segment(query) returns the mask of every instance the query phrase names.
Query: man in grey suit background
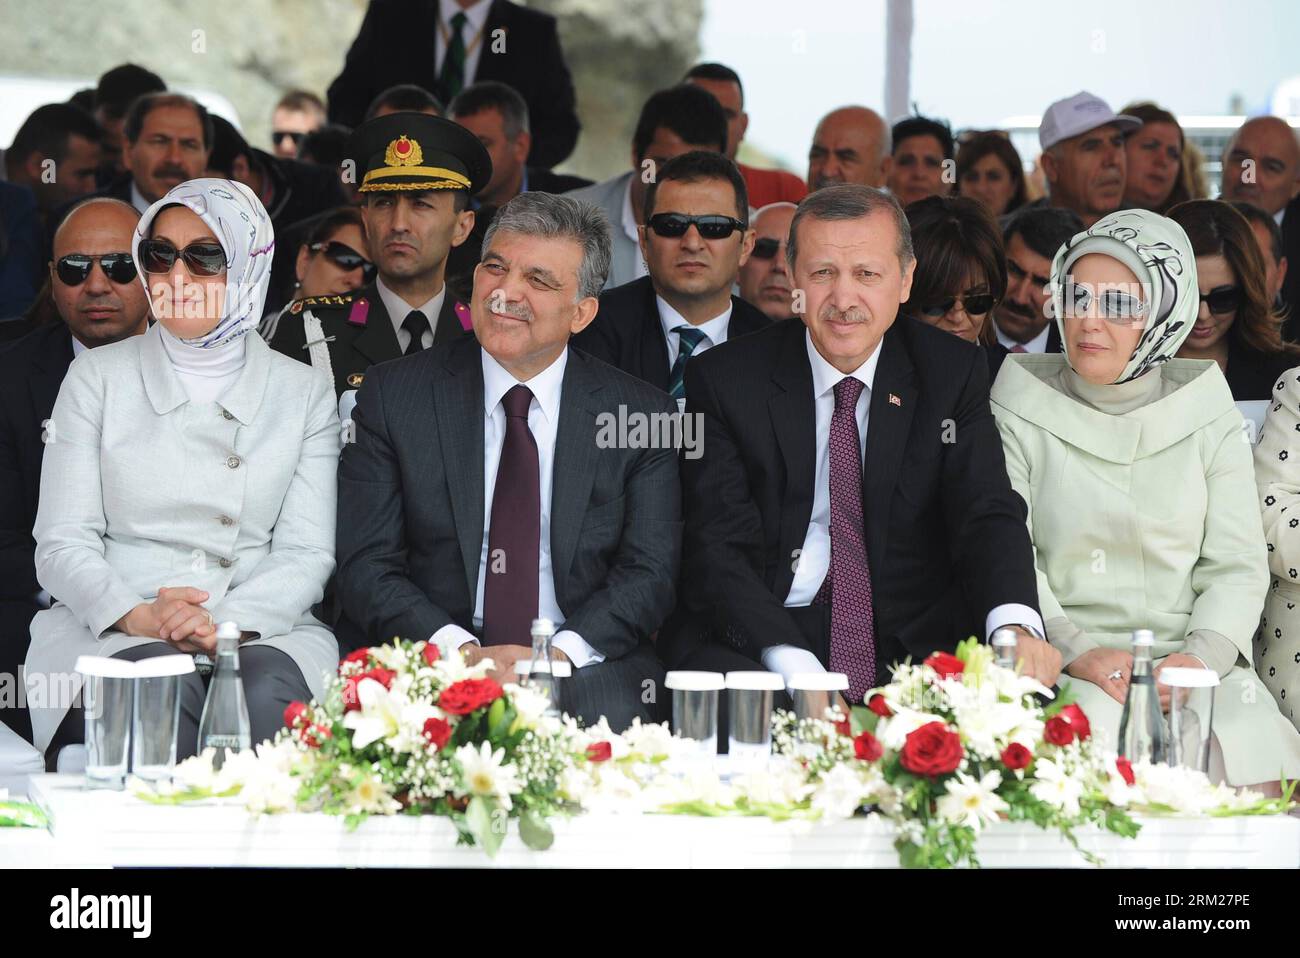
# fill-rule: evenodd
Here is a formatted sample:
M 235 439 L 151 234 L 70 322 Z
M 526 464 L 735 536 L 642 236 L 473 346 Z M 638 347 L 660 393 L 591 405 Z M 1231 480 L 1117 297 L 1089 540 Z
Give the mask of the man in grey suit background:
M 644 225 L 644 203 L 647 187 L 654 180 L 657 167 L 675 157 L 697 150 L 724 153 L 727 142 L 727 116 L 718 101 L 701 87 L 685 84 L 652 93 L 642 107 L 633 138 L 631 153 L 632 169 L 611 179 L 564 194 L 599 207 L 609 222 L 612 241 L 612 261 L 605 285 L 606 290 L 648 275 L 648 270 L 640 249 L 638 227 Z
M 529 623 L 540 615 L 556 622 L 555 648 L 574 668 L 561 693 L 561 707 L 589 723 L 605 715 L 614 729 L 659 718 L 660 664 L 648 639 L 673 607 L 681 541 L 680 494 L 676 450 L 632 432 L 611 441 L 610 422 L 660 421 L 676 409 L 667 395 L 567 345 L 595 317 L 610 258 L 609 227 L 598 209 L 567 197 L 531 192 L 518 195 L 500 209 L 485 238 L 483 259 L 476 270 L 471 308 L 474 335 L 371 368 L 357 398 L 355 442 L 346 447 L 340 462 L 337 589 L 344 611 L 338 634 L 343 647 L 388 642 L 395 636 L 461 648 L 470 661 L 491 657 L 499 679 L 513 678 L 514 662 L 530 655 Z

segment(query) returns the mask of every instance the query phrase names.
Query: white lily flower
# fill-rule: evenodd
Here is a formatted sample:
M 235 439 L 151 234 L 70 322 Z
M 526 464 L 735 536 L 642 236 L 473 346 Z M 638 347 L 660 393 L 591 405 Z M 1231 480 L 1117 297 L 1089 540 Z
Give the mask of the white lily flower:
M 1010 805 L 995 793 L 1002 781 L 1000 773 L 994 769 L 978 780 L 960 772 L 946 783 L 946 793 L 937 800 L 937 811 L 947 821 L 978 830 L 986 824 L 996 823 L 999 819 L 999 813 L 1007 811 Z
M 512 808 L 511 796 L 523 790 L 523 783 L 518 780 L 516 766 L 503 764 L 504 749 L 493 750 L 490 743 L 484 741 L 478 750 L 471 744 L 463 745 L 455 751 L 455 758 L 460 763 L 467 792 L 473 795 L 498 799 L 503 807 L 508 810 Z
M 1062 811 L 1065 815 L 1072 817 L 1078 814 L 1080 810 L 1079 800 L 1083 791 L 1083 784 L 1079 777 L 1073 774 L 1062 765 L 1048 759 L 1038 759 L 1033 766 L 1034 782 L 1030 787 L 1030 793 L 1036 798 Z
M 848 765 L 840 764 L 835 766 L 823 776 L 812 796 L 811 807 L 827 819 L 846 819 L 852 817 L 856 810 L 866 800 L 870 790 L 859 774 Z
M 893 716 L 881 719 L 877 726 L 876 737 L 886 749 L 897 751 L 903 747 L 909 734 L 919 728 L 932 722 L 944 721 L 935 715 L 900 706 L 895 708 Z
M 179 787 L 195 790 L 211 790 L 216 782 L 216 773 L 213 767 L 215 756 L 215 749 L 210 747 L 204 749 L 198 754 L 182 761 L 176 765 L 173 771 L 173 781 Z

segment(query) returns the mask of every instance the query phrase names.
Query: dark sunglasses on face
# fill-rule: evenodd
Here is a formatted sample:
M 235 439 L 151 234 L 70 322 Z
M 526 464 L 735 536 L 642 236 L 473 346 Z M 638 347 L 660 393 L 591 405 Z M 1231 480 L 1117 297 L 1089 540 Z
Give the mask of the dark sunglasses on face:
M 296 150 L 306 136 L 306 133 L 293 131 L 274 131 L 272 135 L 274 144 L 278 146 L 284 138 L 289 138 L 292 142 Z
M 1217 287 L 1208 293 L 1198 295 L 1201 302 L 1205 302 L 1212 314 L 1223 315 L 1235 312 L 1240 304 L 1240 287 L 1235 285 Z
M 667 238 L 680 238 L 686 234 L 691 225 L 695 225 L 701 237 L 707 240 L 720 240 L 728 237 L 737 230 L 742 231 L 748 228 L 746 223 L 729 216 L 712 214 L 708 215 L 694 216 L 676 213 L 656 213 L 647 220 L 647 225 L 656 235 Z
M 366 284 L 372 280 L 377 270 L 374 264 L 345 244 L 334 241 L 329 242 L 312 244 L 307 248 L 314 253 L 322 253 L 329 261 L 342 270 L 350 271 L 360 268 Z
M 225 253 L 220 244 L 202 241 L 189 244 L 180 251 L 169 241 L 158 239 L 148 239 L 141 242 L 139 248 L 141 261 L 140 265 L 146 273 L 161 274 L 170 272 L 179 254 L 192 276 L 215 276 L 227 267 Z
M 937 319 L 947 314 L 960 302 L 968 316 L 982 316 L 989 312 L 996 303 L 996 298 L 992 294 L 984 293 L 960 297 L 952 297 L 921 307 L 919 312 L 928 318 Z
M 60 281 L 68 286 L 78 286 L 86 281 L 96 259 L 109 280 L 116 284 L 122 285 L 132 282 L 137 277 L 137 271 L 130 253 L 121 252 L 94 256 L 86 254 L 69 254 L 56 261 L 56 273 Z
M 751 255 L 756 258 L 764 260 L 770 259 L 776 256 L 779 250 L 780 240 L 775 238 L 760 238 L 756 240 Z

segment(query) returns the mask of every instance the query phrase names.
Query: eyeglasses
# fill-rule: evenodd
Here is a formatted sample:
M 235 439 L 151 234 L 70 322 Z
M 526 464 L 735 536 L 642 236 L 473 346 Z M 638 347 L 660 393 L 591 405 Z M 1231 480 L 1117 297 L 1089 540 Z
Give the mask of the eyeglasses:
M 227 267 L 225 252 L 219 244 L 201 241 L 190 244 L 180 251 L 169 241 L 158 239 L 146 239 L 139 244 L 141 260 L 140 266 L 148 273 L 161 274 L 170 272 L 179 254 L 192 276 L 215 276 Z
M 961 297 L 951 297 L 919 308 L 920 314 L 933 319 L 938 319 L 949 313 L 960 302 L 964 311 L 968 316 L 981 316 L 987 314 L 997 302 L 997 298 L 989 292 Z
M 56 273 L 60 281 L 67 286 L 78 286 L 86 282 L 96 259 L 107 277 L 112 282 L 119 285 L 130 283 L 137 277 L 137 270 L 130 253 L 120 252 L 94 256 L 87 254 L 69 254 L 56 261 Z
M 647 225 L 656 235 L 667 238 L 678 238 L 684 236 L 692 225 L 696 226 L 701 238 L 708 240 L 720 240 L 728 237 L 737 230 L 743 231 L 749 228 L 747 224 L 732 217 L 716 214 L 696 216 L 674 213 L 656 213 L 648 219 Z
M 1241 297 L 1241 288 L 1236 285 L 1216 287 L 1208 293 L 1200 294 L 1199 300 L 1206 303 L 1211 314 L 1223 315 L 1235 312 L 1239 308 Z
M 272 136 L 272 141 L 278 147 L 285 137 L 291 140 L 296 150 L 301 144 L 306 135 L 306 132 L 288 131 L 273 131 Z
M 1139 320 L 1145 315 L 1148 306 L 1139 297 L 1116 289 L 1103 289 L 1099 295 L 1093 293 L 1092 287 L 1082 284 L 1069 284 L 1065 290 L 1065 311 L 1067 317 L 1080 317 L 1088 311 L 1095 299 L 1098 305 L 1101 318 L 1109 322 L 1127 325 Z
M 370 261 L 347 245 L 336 241 L 331 241 L 327 243 L 317 243 L 309 245 L 309 250 L 315 253 L 322 253 L 326 258 L 340 269 L 345 271 L 362 270 L 363 278 L 367 284 L 372 281 L 377 271 L 376 266 Z
M 780 240 L 775 238 L 760 238 L 755 241 L 754 249 L 751 254 L 752 257 L 764 260 L 770 259 L 777 255 L 779 248 Z

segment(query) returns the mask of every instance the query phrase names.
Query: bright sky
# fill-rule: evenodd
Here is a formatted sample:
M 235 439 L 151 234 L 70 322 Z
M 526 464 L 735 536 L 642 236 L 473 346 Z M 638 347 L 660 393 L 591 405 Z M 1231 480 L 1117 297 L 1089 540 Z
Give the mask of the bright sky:
M 1300 74 L 1300 3 L 1288 0 L 1089 0 L 1086 4 L 1048 0 L 915 0 L 910 99 L 925 113 L 951 120 L 954 127 L 994 124 L 1012 114 L 1040 114 L 1053 101 L 1084 88 L 1104 98 L 1116 110 L 1132 99 L 1151 99 L 1179 114 L 1227 113 L 1231 96 L 1241 95 L 1247 113 L 1265 112 L 1272 89 L 1282 79 Z M 857 102 L 881 110 L 883 101 L 885 1 L 876 0 L 705 0 L 705 20 L 701 32 L 702 58 L 731 65 L 743 78 L 750 121 L 748 140 L 802 175 L 816 119 L 836 106 Z

